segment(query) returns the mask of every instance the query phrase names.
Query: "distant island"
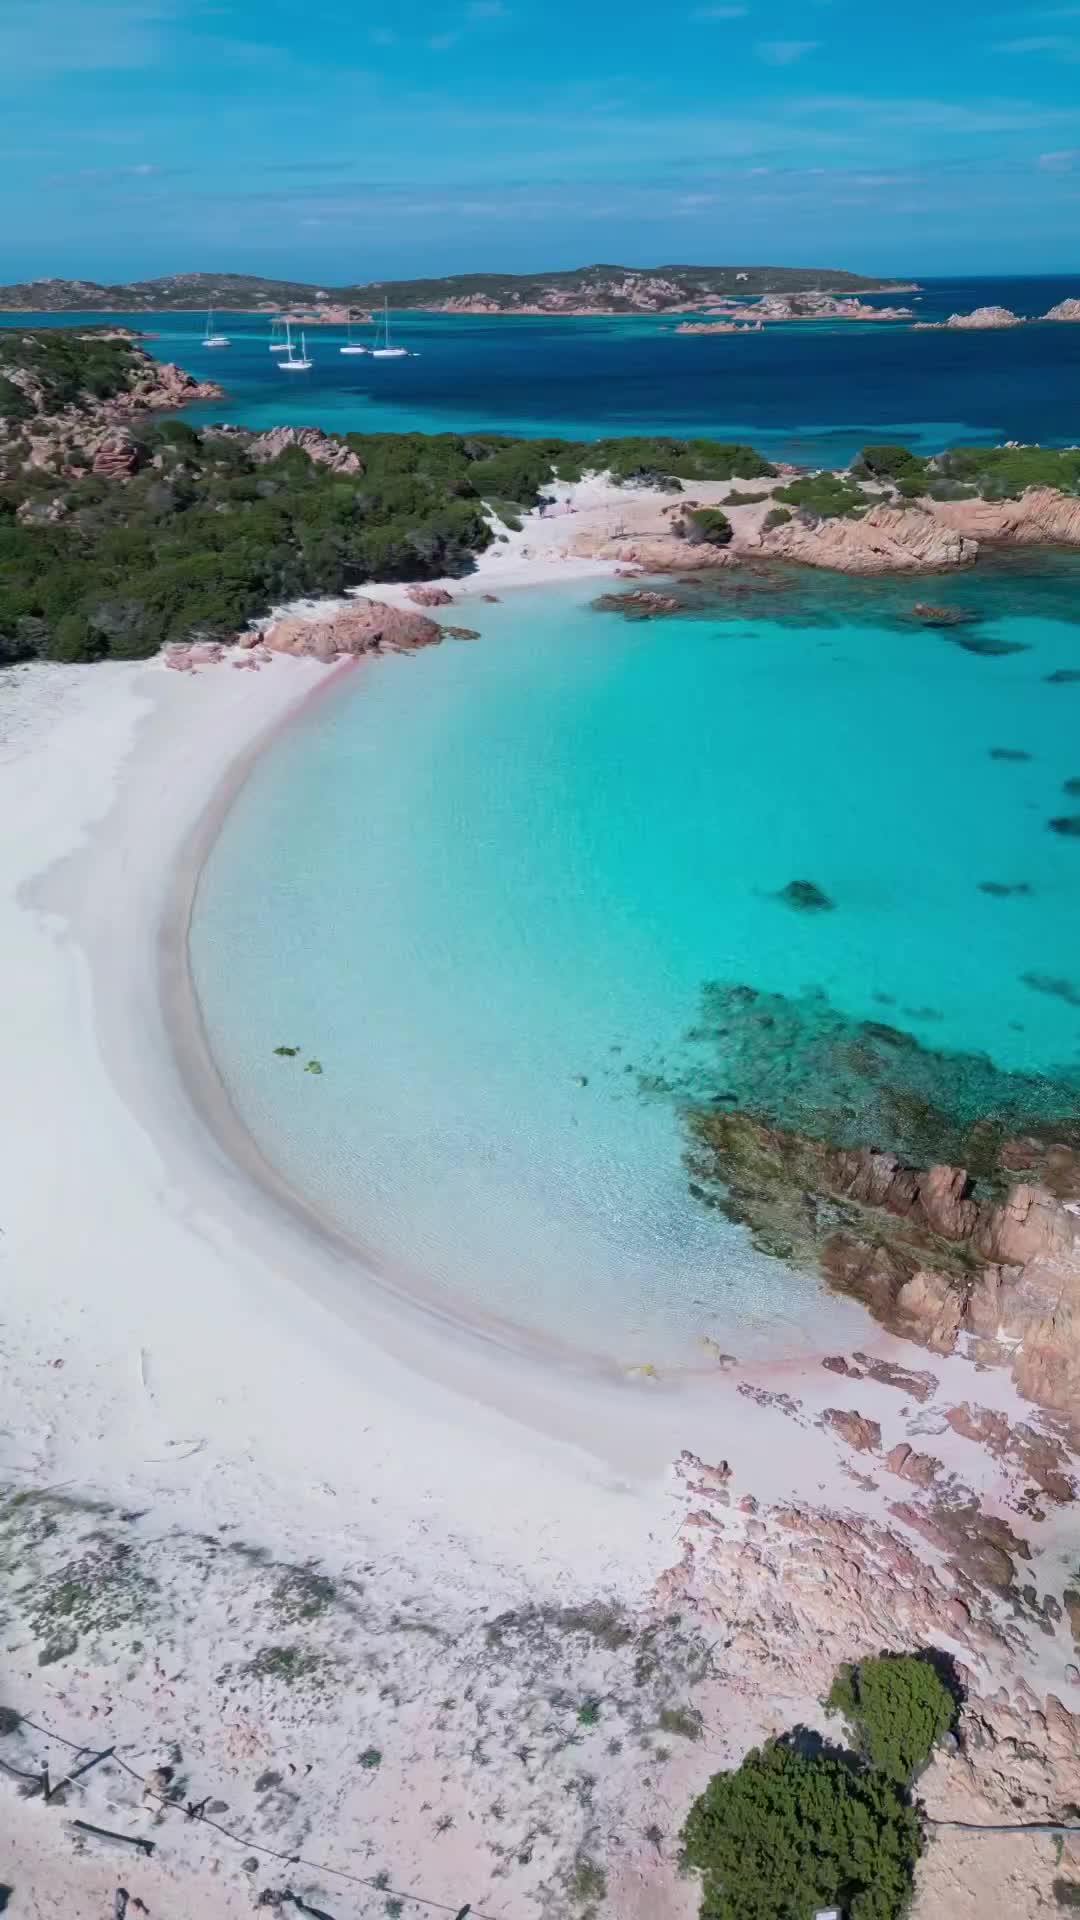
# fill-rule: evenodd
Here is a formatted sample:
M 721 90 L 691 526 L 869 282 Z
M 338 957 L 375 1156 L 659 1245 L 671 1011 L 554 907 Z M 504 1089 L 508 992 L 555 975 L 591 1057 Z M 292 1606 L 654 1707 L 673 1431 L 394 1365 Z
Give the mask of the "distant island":
M 812 268 L 666 265 L 648 269 L 594 264 L 580 269 L 524 275 L 483 273 L 326 286 L 242 274 L 187 273 L 117 284 L 50 278 L 0 287 L 0 311 L 160 313 L 215 308 L 223 311 L 303 313 L 305 319 L 339 322 L 350 308 L 369 309 L 386 301 L 394 308 L 466 314 L 601 315 L 693 312 L 733 298 L 769 295 L 890 293 L 915 290 L 910 283 L 882 281 L 834 268 Z

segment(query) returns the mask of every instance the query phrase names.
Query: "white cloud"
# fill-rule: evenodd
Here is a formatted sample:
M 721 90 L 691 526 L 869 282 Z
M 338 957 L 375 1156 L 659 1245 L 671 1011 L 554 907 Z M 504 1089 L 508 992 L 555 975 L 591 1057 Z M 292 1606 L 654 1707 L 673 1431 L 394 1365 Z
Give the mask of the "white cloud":
M 472 22 L 509 18 L 509 9 L 503 4 L 503 0 L 469 0 L 464 16 Z
M 1008 55 L 1046 54 L 1069 59 L 1080 57 L 1080 45 L 1062 36 L 1029 36 L 996 43 L 992 51 Z
M 1067 149 L 1047 152 L 1038 156 L 1036 164 L 1041 170 L 1057 173 L 1070 171 L 1080 158 L 1080 149 Z
M 705 22 L 728 21 L 745 17 L 750 9 L 742 5 L 700 5 L 691 12 L 690 19 L 695 22 Z
M 795 64 L 814 51 L 819 44 L 817 41 L 793 40 L 758 41 L 755 48 L 758 57 L 768 64 L 775 66 L 786 66 Z
M 373 45 L 380 47 L 389 47 L 395 45 L 398 37 L 393 29 L 385 27 L 377 27 L 369 30 L 368 38 Z

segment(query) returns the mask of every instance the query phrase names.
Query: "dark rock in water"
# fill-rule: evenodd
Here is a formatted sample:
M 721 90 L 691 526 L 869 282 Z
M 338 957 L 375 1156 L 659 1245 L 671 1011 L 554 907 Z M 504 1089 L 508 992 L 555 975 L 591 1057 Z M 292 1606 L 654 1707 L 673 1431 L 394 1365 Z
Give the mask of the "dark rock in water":
M 1001 898 L 1032 894 L 1032 887 L 1027 883 L 1015 883 L 1011 884 L 988 881 L 979 883 L 979 890 L 991 896 Z
M 454 625 L 442 625 L 442 631 L 445 636 L 459 640 L 475 640 L 481 637 L 479 631 L 465 627 Z
M 1002 657 L 1031 649 L 1024 643 L 1004 641 L 988 636 L 978 636 L 964 637 L 948 634 L 951 643 L 971 653 L 987 657 Z
M 618 613 L 629 619 L 644 620 L 681 611 L 681 603 L 675 596 L 653 590 L 638 589 L 620 593 L 605 593 L 591 603 L 593 611 Z
M 1080 814 L 1071 816 L 1061 816 L 1053 818 L 1048 823 L 1050 830 L 1063 836 L 1080 838 Z
M 1050 996 L 1059 998 L 1074 1007 L 1080 1007 L 1080 989 L 1066 978 L 1028 972 L 1020 976 L 1022 983 L 1034 990 Z
M 1014 762 L 1026 762 L 1031 760 L 1031 754 L 1023 750 L 1018 750 L 1007 748 L 991 748 L 990 754 L 991 759 L 999 761 Z
M 975 623 L 983 617 L 978 611 L 964 608 L 944 607 L 920 602 L 915 604 L 913 610 L 914 616 L 925 624 L 937 627 L 955 626 Z
M 1043 677 L 1047 684 L 1067 684 L 1080 683 L 1080 669 L 1060 669 Z
M 803 880 L 794 880 L 778 892 L 776 898 L 785 904 L 800 912 L 815 912 L 833 910 L 835 904 L 821 889 L 811 882 Z
M 1063 783 L 1063 791 L 1072 797 L 1076 797 L 1080 796 L 1080 777 L 1074 777 L 1067 780 Z

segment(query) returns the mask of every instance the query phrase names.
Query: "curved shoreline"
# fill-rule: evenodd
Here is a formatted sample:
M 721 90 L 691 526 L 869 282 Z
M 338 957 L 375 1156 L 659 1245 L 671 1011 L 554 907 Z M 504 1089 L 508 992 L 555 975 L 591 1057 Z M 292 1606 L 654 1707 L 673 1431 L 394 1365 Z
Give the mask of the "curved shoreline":
M 238 1108 L 215 1059 L 191 965 L 190 937 L 203 871 L 239 795 L 262 757 L 322 699 L 333 697 L 345 675 L 387 662 L 341 660 L 322 682 L 256 734 L 224 770 L 174 862 L 158 937 L 160 984 L 166 1030 L 179 1076 L 195 1113 L 219 1148 L 279 1211 L 336 1259 L 351 1263 L 358 1298 L 364 1289 L 374 1289 L 408 1315 L 422 1315 L 435 1329 L 541 1371 L 556 1369 L 569 1380 L 614 1391 L 622 1397 L 648 1382 L 648 1390 L 670 1396 L 704 1385 L 715 1391 L 725 1373 L 715 1360 L 668 1362 L 654 1371 L 487 1308 L 474 1299 L 433 1286 L 422 1272 L 394 1264 L 357 1234 L 337 1224 L 265 1154 Z M 816 1274 L 807 1272 L 806 1283 L 833 1325 L 830 1341 L 802 1337 L 754 1367 L 778 1382 L 821 1359 L 848 1334 L 873 1351 L 880 1330 L 852 1304 L 827 1293 Z M 721 1330 L 721 1339 L 738 1344 L 738 1321 Z M 355 1313 L 356 1299 L 344 1305 Z
M 327 1249 L 356 1263 L 358 1281 L 380 1289 L 390 1298 L 431 1318 L 440 1328 L 467 1335 L 525 1359 L 558 1362 L 591 1379 L 624 1382 L 626 1375 L 614 1360 L 584 1350 L 428 1288 L 419 1274 L 396 1277 L 388 1265 L 357 1237 L 334 1225 L 265 1155 L 243 1120 L 214 1058 L 191 966 L 190 933 L 204 867 L 223 829 L 229 812 L 255 767 L 285 731 L 302 722 L 307 710 L 326 697 L 344 676 L 361 670 L 361 662 L 342 661 L 296 705 L 261 731 L 226 769 L 175 861 L 159 937 L 161 994 L 176 1065 L 194 1111 L 220 1148 L 272 1202 Z

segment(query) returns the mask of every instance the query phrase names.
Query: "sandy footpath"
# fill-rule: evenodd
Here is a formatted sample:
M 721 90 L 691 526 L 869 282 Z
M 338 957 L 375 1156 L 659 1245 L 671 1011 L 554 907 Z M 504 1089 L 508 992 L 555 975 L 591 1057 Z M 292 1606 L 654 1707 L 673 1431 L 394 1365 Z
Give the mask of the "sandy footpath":
M 223 782 L 309 697 L 333 698 L 335 671 L 281 656 L 259 672 L 167 673 L 159 665 L 31 666 L 0 675 L 0 938 L 5 980 L 5 1092 L 0 1125 L 0 1489 L 1 1703 L 88 1746 L 115 1744 L 139 1779 L 106 1761 L 56 1805 L 21 1799 L 0 1779 L 11 1916 L 102 1915 L 122 1882 L 161 1920 L 250 1913 L 260 1892 L 291 1889 L 340 1920 L 424 1898 L 501 1917 L 588 1910 L 604 1877 L 620 1920 L 689 1913 L 693 1890 L 676 1880 L 675 1837 L 691 1792 L 756 1738 L 817 1708 L 719 1674 L 702 1627 L 648 1610 L 654 1582 L 677 1558 L 687 1497 L 671 1468 L 681 1448 L 733 1461 L 760 1500 L 803 1494 L 870 1515 L 880 1503 L 819 1417 L 826 1406 L 855 1407 L 881 1421 L 887 1446 L 908 1432 L 901 1396 L 863 1379 L 857 1387 L 808 1361 L 755 1399 L 722 1367 L 687 1386 L 578 1374 L 482 1338 L 391 1296 L 245 1166 L 222 1099 L 213 1130 L 190 1094 L 194 1033 L 165 1027 L 182 895 Z M 155 1791 L 213 1803 L 248 1847 L 144 1801 L 141 1779 L 164 1765 Z M 153 1861 L 73 1837 L 71 1816 L 156 1840 Z M 13 1764 L 63 1773 L 63 1750 L 27 1728 L 0 1745 Z M 949 1432 L 969 1485 L 995 1503 L 1000 1470 Z M 935 1361 L 944 1396 L 971 1393 L 970 1368 Z M 1062 1647 L 1037 1649 L 1042 1683 L 1061 1686 Z M 1018 1413 L 1011 1388 L 989 1377 L 978 1398 Z M 866 1324 L 864 1347 L 920 1362 Z M 1063 1562 L 1057 1522 L 1039 1544 Z M 329 1861 L 373 1885 L 335 1879 Z

